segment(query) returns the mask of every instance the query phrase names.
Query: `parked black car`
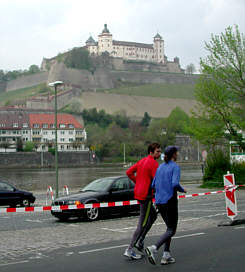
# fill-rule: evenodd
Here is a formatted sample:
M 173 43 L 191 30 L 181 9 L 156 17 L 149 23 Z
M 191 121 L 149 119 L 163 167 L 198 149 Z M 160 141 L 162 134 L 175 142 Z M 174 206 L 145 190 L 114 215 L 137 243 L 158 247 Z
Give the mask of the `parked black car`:
M 15 207 L 18 205 L 25 207 L 27 207 L 34 203 L 36 198 L 34 197 L 32 193 L 24 191 L 19 190 L 13 186 L 4 181 L 0 180 L 0 206 L 6 206 Z
M 61 197 L 57 198 L 52 204 L 52 206 L 69 205 L 73 205 L 94 203 L 111 202 L 121 201 L 134 200 L 134 183 L 126 176 L 121 176 L 117 177 L 108 177 L 95 180 L 90 183 L 82 189 L 79 193 Z M 137 211 L 139 210 L 139 205 L 135 204 L 137 205 L 120 206 L 100 208 L 79 209 L 59 210 L 52 210 L 51 214 L 61 220 L 66 220 L 71 217 L 79 217 L 77 218 L 85 217 L 88 221 L 93 221 L 97 219 L 104 214 L 114 214 Z

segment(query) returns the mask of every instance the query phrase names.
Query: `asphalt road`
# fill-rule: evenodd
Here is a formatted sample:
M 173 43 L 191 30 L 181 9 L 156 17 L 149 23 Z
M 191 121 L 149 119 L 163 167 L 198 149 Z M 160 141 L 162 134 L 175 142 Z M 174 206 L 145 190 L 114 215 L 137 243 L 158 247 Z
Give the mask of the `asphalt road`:
M 6 271 L 10 272 L 21 271 L 25 272 L 32 271 L 65 271 L 69 270 L 76 271 L 144 271 L 158 271 L 166 269 L 170 271 L 215 271 L 228 272 L 244 271 L 245 253 L 245 225 L 221 227 L 217 227 L 218 223 L 227 220 L 225 212 L 225 202 L 223 194 L 219 194 L 179 200 L 179 221 L 178 232 L 173 243 L 172 251 L 177 260 L 176 264 L 165 266 L 151 266 L 145 258 L 136 262 L 125 259 L 122 255 L 131 237 L 137 223 L 137 216 L 129 216 L 109 218 L 90 223 L 79 220 L 73 220 L 63 223 L 51 216 L 50 212 L 24 213 L 10 213 L 0 214 L 0 271 Z M 147 236 L 146 245 L 151 244 L 166 229 L 160 216 Z M 245 218 L 245 190 L 237 192 L 239 218 Z M 203 192 L 208 190 L 192 187 L 187 188 L 190 193 Z
M 127 260 L 122 254 L 128 241 L 124 240 L 120 240 L 115 242 L 110 242 L 88 246 L 83 246 L 59 249 L 48 255 L 42 255 L 34 257 L 24 258 L 15 263 L 14 262 L 0 266 L 0 272 L 34 271 L 39 272 L 43 271 L 47 272 L 60 271 L 94 271 L 138 271 L 142 272 L 147 271 L 160 271 L 164 270 L 171 271 L 178 271 L 205 272 L 210 271 L 235 272 L 244 271 L 245 253 L 245 226 L 239 226 L 235 227 L 223 227 L 207 229 L 203 229 L 193 232 L 178 232 L 173 241 L 172 251 L 176 259 L 176 263 L 166 266 L 162 266 L 158 264 L 155 266 L 151 265 L 145 257 L 138 261 Z M 150 244 L 159 237 L 152 236 L 146 240 Z M 159 260 L 161 253 L 159 252 Z

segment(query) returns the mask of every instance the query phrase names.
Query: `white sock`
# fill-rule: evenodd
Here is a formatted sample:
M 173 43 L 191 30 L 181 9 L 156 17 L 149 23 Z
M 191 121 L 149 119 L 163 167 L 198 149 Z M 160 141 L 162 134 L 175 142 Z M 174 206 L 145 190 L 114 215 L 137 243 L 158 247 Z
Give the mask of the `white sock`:
M 170 252 L 166 251 L 163 252 L 163 257 L 166 258 L 170 258 L 171 257 Z

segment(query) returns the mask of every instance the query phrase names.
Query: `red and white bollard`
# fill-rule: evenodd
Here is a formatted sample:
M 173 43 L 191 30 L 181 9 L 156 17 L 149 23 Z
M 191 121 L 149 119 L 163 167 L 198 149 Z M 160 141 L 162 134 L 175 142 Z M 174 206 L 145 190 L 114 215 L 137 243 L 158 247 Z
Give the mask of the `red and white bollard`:
M 63 190 L 63 195 L 69 195 L 69 190 L 67 185 L 64 185 Z
M 233 221 L 234 219 L 237 215 L 237 207 L 236 194 L 236 190 L 235 179 L 234 174 L 230 174 L 228 171 L 226 175 L 224 175 L 224 185 L 226 190 L 225 194 L 226 204 L 226 208 L 227 216 Z
M 53 191 L 51 186 L 48 186 L 46 197 L 46 207 L 48 204 L 48 196 L 50 195 L 53 202 L 54 200 L 54 196 Z

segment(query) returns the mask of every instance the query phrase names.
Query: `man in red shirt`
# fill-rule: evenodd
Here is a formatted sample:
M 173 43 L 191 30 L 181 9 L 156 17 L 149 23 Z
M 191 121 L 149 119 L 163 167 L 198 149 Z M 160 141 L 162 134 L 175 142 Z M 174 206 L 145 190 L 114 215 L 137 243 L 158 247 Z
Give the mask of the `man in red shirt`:
M 143 256 L 136 254 L 133 248 L 134 247 L 143 252 L 144 248 L 144 239 L 147 233 L 150 229 L 152 225 L 155 221 L 157 217 L 156 211 L 152 203 L 152 198 L 153 196 L 151 186 L 152 181 L 155 175 L 156 171 L 158 167 L 158 163 L 156 160 L 160 157 L 161 153 L 161 149 L 159 143 L 153 143 L 148 146 L 148 156 L 142 159 L 135 164 L 126 171 L 127 176 L 135 183 L 134 198 L 138 200 L 140 204 L 140 214 L 138 224 L 136 229 L 131 240 L 130 244 L 123 255 L 132 259 L 139 259 Z

